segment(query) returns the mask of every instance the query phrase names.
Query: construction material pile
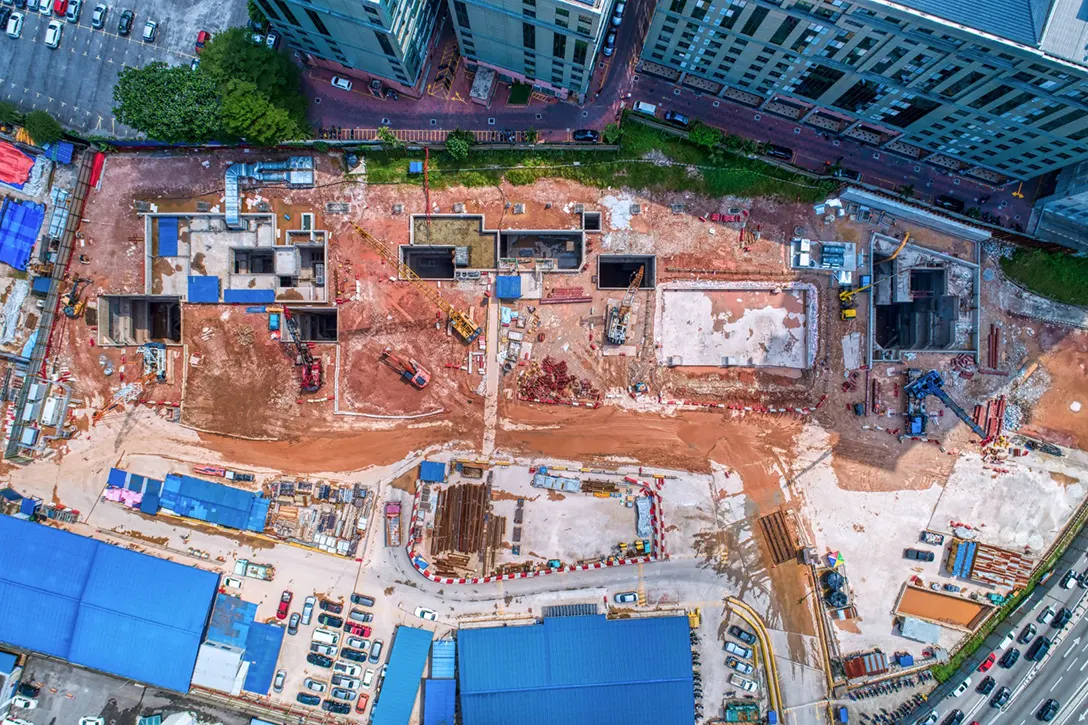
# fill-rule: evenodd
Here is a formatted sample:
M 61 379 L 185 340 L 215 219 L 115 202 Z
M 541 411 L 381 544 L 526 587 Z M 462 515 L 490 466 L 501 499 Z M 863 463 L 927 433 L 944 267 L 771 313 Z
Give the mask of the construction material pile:
M 580 404 L 598 404 L 601 397 L 600 391 L 592 385 L 591 381 L 570 375 L 565 361 L 557 361 L 550 357 L 545 357 L 542 363 L 532 362 L 520 375 L 518 381 L 518 394 L 521 399 L 549 403 Z

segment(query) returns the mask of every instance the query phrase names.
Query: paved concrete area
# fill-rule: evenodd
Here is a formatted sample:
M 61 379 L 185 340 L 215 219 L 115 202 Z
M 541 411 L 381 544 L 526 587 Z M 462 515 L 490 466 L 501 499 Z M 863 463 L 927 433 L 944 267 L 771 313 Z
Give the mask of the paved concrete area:
M 21 38 L 0 37 L 0 98 L 15 104 L 23 111 L 42 110 L 50 112 L 64 126 L 82 135 L 133 138 L 136 134 L 132 129 L 116 123 L 113 113 L 113 90 L 121 70 L 126 66 L 141 67 L 153 61 L 162 61 L 172 65 L 188 65 L 193 57 L 196 35 L 201 30 L 217 33 L 228 27 L 245 24 L 247 17 L 245 3 L 237 0 L 227 3 L 205 0 L 176 3 L 165 0 L 149 0 L 136 7 L 110 4 L 104 28 L 97 31 L 90 26 L 95 0 L 85 0 L 78 24 L 66 22 L 59 47 L 51 50 L 44 42 L 46 27 L 52 18 L 21 10 L 25 17 Z M 130 36 L 118 36 L 118 23 L 125 8 L 134 10 L 135 18 Z M 143 26 L 150 19 L 158 23 L 157 37 L 152 44 L 142 41 Z

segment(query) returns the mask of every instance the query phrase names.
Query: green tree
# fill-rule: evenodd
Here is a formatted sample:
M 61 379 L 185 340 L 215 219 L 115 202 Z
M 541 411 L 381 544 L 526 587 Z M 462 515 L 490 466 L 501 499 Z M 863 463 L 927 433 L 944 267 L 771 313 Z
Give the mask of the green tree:
M 228 136 L 244 140 L 249 143 L 264 146 L 273 146 L 285 141 L 299 138 L 302 134 L 298 125 L 287 111 L 274 105 L 251 83 L 238 80 L 228 81 L 223 90 L 221 112 L 223 130 Z
M 712 149 L 722 142 L 724 135 L 722 131 L 716 128 L 697 121 L 690 130 L 688 134 L 688 140 L 697 145 L 710 149 Z
M 215 139 L 221 131 L 220 96 L 215 82 L 204 73 L 195 73 L 185 66 L 169 66 L 162 62 L 153 62 L 142 68 L 126 67 L 121 72 L 114 90 L 114 112 L 118 121 L 146 134 L 153 139 L 173 143 L 189 142 L 197 143 Z
M 405 144 L 396 135 L 388 126 L 382 126 L 377 129 L 377 139 L 386 147 L 390 149 L 398 149 L 403 148 Z
M 0 122 L 11 125 L 21 123 L 23 119 L 23 115 L 18 110 L 14 104 L 4 101 L 0 101 Z
M 249 19 L 255 24 L 262 27 L 267 26 L 268 22 L 266 15 L 260 6 L 253 0 L 247 0 L 247 10 Z
M 617 123 L 613 122 L 607 124 L 603 130 L 603 135 L 604 139 L 607 144 L 617 144 L 620 140 L 622 136 L 622 129 Z
M 905 185 L 900 185 L 897 189 L 898 193 L 902 196 L 907 199 L 911 199 L 915 194 L 915 188 L 913 184 L 909 184 Z
M 24 125 L 26 131 L 34 141 L 36 145 L 42 145 L 59 141 L 63 135 L 63 128 L 48 112 L 37 110 L 29 113 L 25 118 Z
M 453 159 L 458 160 L 463 160 L 467 158 L 475 141 L 474 135 L 470 132 L 459 129 L 456 129 L 448 134 L 446 142 L 446 150 Z
M 306 100 L 300 90 L 301 73 L 299 69 L 286 54 L 281 54 L 265 46 L 253 43 L 248 29 L 244 27 L 229 28 L 211 39 L 202 52 L 200 70 L 211 78 L 222 88 L 229 82 L 234 80 L 251 83 L 273 105 L 286 111 L 301 129 L 306 127 Z
M 539 136 L 539 132 L 532 126 L 525 131 L 525 140 L 527 143 L 534 144 L 538 141 Z

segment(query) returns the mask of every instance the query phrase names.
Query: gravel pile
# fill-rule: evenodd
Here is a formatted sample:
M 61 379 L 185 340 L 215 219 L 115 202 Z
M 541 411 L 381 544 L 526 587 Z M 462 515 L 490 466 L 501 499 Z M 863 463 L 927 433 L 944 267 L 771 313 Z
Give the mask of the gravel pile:
M 996 259 L 1005 258 L 1011 258 L 1015 251 L 1016 247 L 1009 244 L 992 239 L 982 244 L 982 248 L 985 254 Z
M 1005 430 L 1014 431 L 1019 429 L 1023 422 L 1024 416 L 1020 406 L 1012 402 L 1007 401 L 1003 421 L 1003 426 Z

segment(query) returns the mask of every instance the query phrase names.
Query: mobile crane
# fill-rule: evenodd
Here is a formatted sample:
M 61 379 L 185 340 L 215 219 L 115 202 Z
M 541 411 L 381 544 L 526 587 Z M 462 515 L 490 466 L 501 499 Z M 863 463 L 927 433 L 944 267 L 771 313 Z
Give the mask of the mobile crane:
M 401 378 L 418 390 L 425 388 L 430 381 L 432 374 L 414 359 L 404 360 L 387 349 L 381 355 L 380 360 L 399 374 Z
M 839 294 L 842 320 L 854 319 L 857 317 L 855 306 L 852 301 L 855 296 L 864 291 L 874 287 L 884 282 L 897 278 L 899 275 L 910 271 L 914 267 L 908 267 L 899 270 L 894 274 L 882 277 L 863 286 L 855 289 L 843 289 Z
M 293 316 L 286 308 L 282 311 L 287 329 L 291 336 L 296 352 L 295 363 L 299 368 L 300 393 L 313 393 L 319 391 L 323 384 L 323 369 L 321 361 L 312 355 L 309 343 L 301 340 L 301 334 L 297 320 Z
M 456 308 L 408 266 L 401 261 L 396 253 L 384 243 L 371 235 L 352 221 L 351 225 L 364 241 L 374 249 L 382 259 L 394 266 L 398 271 L 399 275 L 411 283 L 428 299 L 447 314 L 455 331 L 467 343 L 473 343 L 484 330 L 470 318 L 468 314 Z
M 944 382 L 939 372 L 935 370 L 931 370 L 922 375 L 917 374 L 921 371 L 913 369 L 907 371 L 910 382 L 903 388 L 908 397 L 910 408 L 908 412 L 908 429 L 912 435 L 923 435 L 925 430 L 926 414 L 924 408 L 924 399 L 931 395 L 937 398 L 969 427 L 981 440 L 986 438 L 985 432 L 962 407 L 957 404 L 943 389 Z
M 619 306 L 610 306 L 608 310 L 606 330 L 606 339 L 609 344 L 622 345 L 626 342 L 627 330 L 631 309 L 635 295 L 642 281 L 646 268 L 641 265 L 632 278 L 625 294 Z

